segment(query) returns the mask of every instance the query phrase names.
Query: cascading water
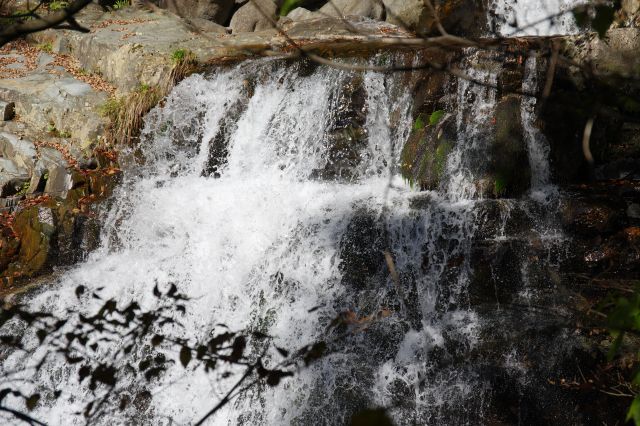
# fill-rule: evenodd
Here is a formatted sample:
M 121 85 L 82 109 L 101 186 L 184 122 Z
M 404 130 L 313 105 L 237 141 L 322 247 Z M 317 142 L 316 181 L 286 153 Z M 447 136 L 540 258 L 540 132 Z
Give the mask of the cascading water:
M 531 197 L 542 202 L 546 201 L 549 202 L 553 199 L 557 199 L 558 193 L 557 188 L 551 184 L 551 174 L 549 160 L 549 147 L 545 137 L 542 133 L 535 125 L 537 99 L 533 96 L 526 96 L 522 98 L 521 118 L 524 132 L 524 136 L 528 150 L 531 173 Z M 537 62 L 535 57 L 532 56 L 526 59 L 524 70 L 523 92 L 536 94 L 538 88 L 537 75 Z
M 140 147 L 130 155 L 125 178 L 107 215 L 102 245 L 87 261 L 60 277 L 56 288 L 35 296 L 30 302 L 64 316 L 65 309 L 76 304 L 75 287 L 82 284 L 122 303 L 135 300 L 148 309 L 157 303 L 151 292 L 156 284 L 174 283 L 191 298 L 183 322 L 187 340 L 222 323 L 233 329 L 247 328 L 273 335 L 279 347 L 296 348 L 315 341 L 338 313 L 349 311 L 362 318 L 383 309 L 390 313 L 361 333 L 355 333 L 345 345 L 274 389 L 256 388 L 244 394 L 212 419 L 212 424 L 315 424 L 345 424 L 353 412 L 366 407 L 385 406 L 398 424 L 476 424 L 483 419 L 493 396 L 480 364 L 472 364 L 495 321 L 479 309 L 472 294 L 474 243 L 480 237 L 485 200 L 477 182 L 485 171 L 491 128 L 487 125 L 496 105 L 495 72 L 467 70 L 486 86 L 459 79 L 454 103 L 457 138 L 448 157 L 439 191 L 416 192 L 395 173 L 399 152 L 411 130 L 411 99 L 401 74 L 356 73 L 273 60 L 246 63 L 211 75 L 194 75 L 177 86 L 162 106 L 147 116 Z M 172 370 L 151 388 L 151 405 L 138 422 L 153 424 L 193 423 L 233 382 L 233 378 L 212 383 L 205 373 L 184 377 Z M 51 361 L 38 378 L 43 384 L 61 385 L 73 397 L 35 410 L 51 424 L 77 424 L 87 395 L 75 394 L 76 370 Z M 549 187 L 550 179 L 544 140 L 533 125 L 535 101 L 525 100 L 521 112 L 533 174 L 531 194 Z M 499 226 L 482 238 L 502 240 L 514 202 L 501 203 Z M 522 361 L 515 349 L 504 352 L 504 367 L 523 377 Z M 535 62 L 529 60 L 523 89 L 535 91 Z M 3 363 L 5 369 L 25 367 L 30 361 L 14 353 Z M 390 251 L 401 281 L 394 283 L 382 253 Z M 83 310 L 90 312 L 100 305 L 88 297 L 81 300 Z M 521 282 L 529 282 L 529 267 L 523 264 Z M 102 419 L 102 424 L 128 420 L 126 412 L 120 418 Z M 531 296 L 525 284 L 521 290 L 529 301 Z
M 506 36 L 531 36 L 535 35 L 542 36 L 557 34 L 569 34 L 579 32 L 571 10 L 575 7 L 586 2 L 582 0 L 553 0 L 531 1 L 508 1 L 494 0 L 490 2 L 494 17 L 494 26 L 497 33 Z

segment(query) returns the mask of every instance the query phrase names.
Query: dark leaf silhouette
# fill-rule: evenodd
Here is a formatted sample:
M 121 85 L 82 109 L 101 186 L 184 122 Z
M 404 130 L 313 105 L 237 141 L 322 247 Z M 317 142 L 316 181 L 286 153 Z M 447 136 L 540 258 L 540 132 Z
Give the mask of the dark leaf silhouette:
M 91 372 L 91 368 L 87 365 L 85 365 L 81 367 L 78 372 L 79 377 L 79 381 L 82 382 L 85 378 L 89 376 Z
M 167 293 L 168 296 L 172 298 L 176 295 L 177 291 L 177 289 L 176 285 L 172 283 L 168 292 Z
M 355 414 L 352 418 L 350 424 L 352 426 L 393 426 L 393 423 L 387 414 L 385 410 L 380 408 L 378 409 L 369 409 L 361 411 Z
M 306 365 L 310 364 L 314 361 L 320 359 L 324 354 L 327 348 L 326 343 L 321 341 L 314 344 L 309 348 L 303 356 L 304 361 Z
M 151 344 L 155 347 L 159 346 L 163 341 L 164 340 L 164 336 L 160 335 L 154 335 L 154 336 L 151 341 Z
M 36 393 L 27 398 L 25 402 L 28 410 L 31 411 L 36 407 L 40 399 L 40 394 Z
M 293 372 L 277 371 L 273 370 L 275 371 L 270 371 L 267 376 L 267 384 L 270 386 L 277 386 L 280 382 L 282 378 L 286 377 L 293 376 Z
M 100 364 L 93 372 L 92 376 L 91 374 L 92 385 L 96 383 L 102 383 L 109 386 L 115 386 L 117 381 L 116 374 L 116 370 L 114 366 L 104 364 Z
M 196 352 L 196 356 L 198 360 L 203 359 L 207 352 L 207 347 L 203 345 L 201 345 L 197 347 Z
M 146 358 L 139 363 L 139 369 L 140 371 L 144 371 L 148 369 L 151 365 L 151 360 L 150 358 Z
M 78 299 L 85 293 L 86 289 L 86 287 L 82 285 L 79 286 L 75 288 L 75 294 Z
M 244 351 L 246 347 L 246 338 L 241 335 L 235 338 L 233 343 L 232 352 L 229 359 L 233 362 L 237 362 L 243 355 Z
M 230 332 L 226 332 L 216 336 L 210 340 L 208 344 L 209 348 L 210 351 L 214 352 L 220 346 L 224 343 L 232 339 L 235 335 L 235 333 Z
M 184 346 L 183 346 L 180 351 L 180 361 L 182 365 L 186 368 L 190 362 L 192 358 L 192 354 L 190 349 L 188 347 Z
M 166 369 L 163 367 L 154 367 L 152 368 L 151 368 L 145 372 L 145 379 L 149 381 L 160 376 L 160 374 Z
M 119 406 L 119 410 L 122 411 L 126 409 L 129 403 L 129 397 L 125 395 L 120 400 Z
M 2 402 L 7 395 L 11 393 L 11 389 L 5 388 L 1 390 L 0 391 L 0 402 Z

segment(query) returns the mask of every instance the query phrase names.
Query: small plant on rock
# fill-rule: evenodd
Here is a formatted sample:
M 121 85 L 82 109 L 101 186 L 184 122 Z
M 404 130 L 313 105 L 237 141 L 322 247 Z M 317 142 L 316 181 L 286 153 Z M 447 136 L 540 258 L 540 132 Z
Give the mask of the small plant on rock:
M 38 46 L 39 49 L 44 52 L 48 53 L 52 53 L 53 49 L 52 43 L 50 42 L 46 42 L 39 45 Z
M 187 57 L 189 52 L 185 49 L 177 49 L 172 53 L 171 58 L 173 63 L 176 64 L 183 62 Z
M 71 133 L 67 131 L 60 131 L 56 126 L 54 122 L 50 122 L 47 128 L 47 132 L 52 136 L 58 138 L 69 138 L 71 137 Z
M 125 8 L 129 6 L 130 6 L 130 4 L 129 0 L 118 0 L 114 2 L 113 8 L 116 10 L 124 9 Z
M 54 11 L 58 11 L 63 9 L 67 7 L 68 6 L 68 2 L 66 1 L 51 1 L 49 4 L 49 10 Z

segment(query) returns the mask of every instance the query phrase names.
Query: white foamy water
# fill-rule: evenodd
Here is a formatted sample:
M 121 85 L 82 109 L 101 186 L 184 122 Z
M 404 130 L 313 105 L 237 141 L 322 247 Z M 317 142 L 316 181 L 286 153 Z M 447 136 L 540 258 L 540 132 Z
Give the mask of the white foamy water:
M 524 133 L 525 142 L 527 144 L 531 174 L 531 197 L 542 203 L 548 204 L 552 201 L 558 199 L 558 189 L 551 181 L 551 174 L 549 160 L 549 144 L 545 137 L 536 125 L 536 109 L 537 99 L 533 96 L 523 96 L 521 108 L 521 117 Z M 529 93 L 534 94 L 538 92 L 537 61 L 535 56 L 530 56 L 525 60 L 524 75 L 522 89 L 523 93 Z
M 535 35 L 542 36 L 562 34 L 573 34 L 579 31 L 571 10 L 578 5 L 586 3 L 582 0 L 520 0 L 513 1 L 495 0 L 490 3 L 490 8 L 499 19 L 495 20 L 495 28 L 497 33 L 503 36 L 531 36 Z

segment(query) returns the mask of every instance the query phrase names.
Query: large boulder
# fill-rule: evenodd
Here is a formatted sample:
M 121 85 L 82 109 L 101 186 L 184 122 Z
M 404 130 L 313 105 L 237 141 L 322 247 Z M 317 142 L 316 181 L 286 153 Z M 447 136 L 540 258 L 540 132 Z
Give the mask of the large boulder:
M 228 20 L 232 13 L 235 2 L 234 0 L 160 0 L 158 3 L 159 6 L 165 8 L 178 15 L 185 18 L 206 19 L 220 24 L 224 24 Z
M 322 7 L 319 11 L 322 14 L 338 18 L 345 16 L 360 16 L 370 18 L 376 20 L 383 20 L 385 16 L 385 9 L 382 3 L 378 0 L 333 0 Z
M 487 10 L 487 0 L 450 0 L 448 1 L 433 1 L 436 13 L 446 31 L 452 34 L 463 36 L 478 37 L 484 35 L 488 29 Z M 382 0 L 386 9 L 386 21 L 422 35 L 437 34 L 438 30 L 433 12 L 424 0 Z
M 386 9 L 386 21 L 392 24 L 397 25 L 420 34 L 426 34 L 432 31 L 435 21 L 433 14 L 425 4 L 423 0 L 382 0 Z
M 277 21 L 278 5 L 271 0 L 254 0 L 240 7 L 231 20 L 230 27 L 233 33 L 250 32 L 264 30 L 273 28 L 273 22 Z
M 481 37 L 485 35 L 489 29 L 488 14 L 488 0 L 450 0 L 436 3 L 436 11 L 441 22 L 446 31 L 455 35 L 467 37 Z
M 321 18 L 323 15 L 319 12 L 314 12 L 309 10 L 302 7 L 298 7 L 289 13 L 286 17 L 287 18 L 293 21 L 301 21 L 308 20 L 316 18 Z

